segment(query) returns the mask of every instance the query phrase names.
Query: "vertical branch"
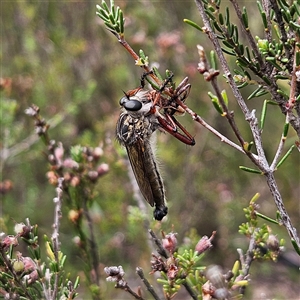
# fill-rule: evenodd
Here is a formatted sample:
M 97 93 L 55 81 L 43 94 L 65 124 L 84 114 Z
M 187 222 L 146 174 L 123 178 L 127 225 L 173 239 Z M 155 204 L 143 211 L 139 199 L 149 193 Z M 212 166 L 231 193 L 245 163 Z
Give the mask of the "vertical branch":
M 59 235 L 60 222 L 61 214 L 62 201 L 63 187 L 63 178 L 59 178 L 58 181 L 58 185 L 56 189 L 57 197 L 53 199 L 55 206 L 54 220 L 52 237 L 53 249 L 54 257 L 58 267 L 60 268 L 59 252 L 60 248 Z M 55 278 L 52 295 L 52 299 L 55 300 L 58 292 L 59 280 L 59 272 L 55 272 Z
M 244 151 L 248 156 L 259 168 L 264 174 L 278 210 L 279 210 L 282 221 L 288 232 L 293 243 L 297 244 L 298 250 L 300 247 L 300 242 L 296 230 L 293 226 L 284 206 L 283 201 L 274 177 L 273 171 L 270 167 L 266 158 L 262 143 L 262 141 L 257 119 L 255 115 L 255 111 L 250 112 L 234 80 L 216 35 L 212 29 L 208 15 L 206 14 L 204 6 L 201 0 L 194 0 L 203 20 L 204 26 L 205 26 L 204 31 L 212 42 L 225 74 L 234 96 L 244 115 L 249 124 L 257 151 L 258 155 L 257 160 L 253 160 L 253 156 L 248 155 L 248 151 Z M 275 1 L 271 0 L 276 14 L 276 8 L 274 8 L 274 3 Z M 284 31 L 283 26 L 280 30 Z
M 256 245 L 255 236 L 255 231 L 251 236 L 248 249 L 244 257 L 242 249 L 237 249 L 238 252 L 240 257 L 240 261 L 242 265 L 242 274 L 243 278 L 246 278 L 248 275 L 249 274 L 251 265 L 253 261 L 253 252 L 255 249 Z M 246 286 L 242 286 L 240 289 L 240 293 L 243 294 L 245 293 Z
M 297 244 L 299 250 L 300 246 L 300 242 L 299 238 L 297 234 L 297 230 L 293 226 L 289 216 L 285 208 L 283 201 L 273 174 L 274 173 L 270 172 L 266 174 L 265 175 L 267 179 L 267 183 L 271 192 L 278 210 L 280 214 L 281 220 L 287 230 L 289 235 L 293 241 Z
M 244 32 L 248 40 L 252 50 L 253 50 L 260 65 L 263 65 L 263 61 L 260 53 L 257 46 L 256 42 L 251 33 L 250 29 L 245 27 L 244 22 L 242 22 L 243 18 L 242 17 L 242 13 L 236 0 L 230 0 L 233 6 L 240 21 L 242 29 Z

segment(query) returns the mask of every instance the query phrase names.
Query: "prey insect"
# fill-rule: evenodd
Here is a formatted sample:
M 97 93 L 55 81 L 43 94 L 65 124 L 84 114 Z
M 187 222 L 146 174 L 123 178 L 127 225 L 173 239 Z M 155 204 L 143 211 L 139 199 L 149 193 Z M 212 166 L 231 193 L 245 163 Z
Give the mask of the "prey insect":
M 180 84 L 175 90 L 167 89 L 169 95 L 161 95 L 165 92 L 168 81 L 163 85 L 159 91 L 153 90 L 145 90 L 143 80 L 140 88 L 128 91 L 120 100 L 120 104 L 123 108 L 117 123 L 116 134 L 119 141 L 126 149 L 133 171 L 141 192 L 145 199 L 151 206 L 155 205 L 154 216 L 155 220 L 161 220 L 167 214 L 168 210 L 165 198 L 165 192 L 162 179 L 157 166 L 151 146 L 151 137 L 154 131 L 159 128 L 169 133 L 181 141 L 189 145 L 194 145 L 195 143 L 193 138 L 175 118 L 174 114 L 180 110 L 179 106 L 176 102 L 177 99 L 184 101 L 188 94 L 190 87 L 187 83 L 187 79 L 185 79 L 183 84 Z

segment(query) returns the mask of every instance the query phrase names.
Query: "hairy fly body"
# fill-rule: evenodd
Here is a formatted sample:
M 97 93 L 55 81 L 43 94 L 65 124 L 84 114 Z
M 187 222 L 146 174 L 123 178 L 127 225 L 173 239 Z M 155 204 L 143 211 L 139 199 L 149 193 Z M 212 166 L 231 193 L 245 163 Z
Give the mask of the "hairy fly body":
M 122 145 L 126 148 L 131 165 L 136 179 L 142 194 L 147 201 L 151 206 L 155 205 L 154 216 L 155 220 L 161 220 L 167 214 L 168 210 L 165 201 L 165 194 L 162 179 L 159 173 L 151 147 L 150 138 L 154 131 L 158 128 L 170 134 L 182 142 L 191 146 L 195 145 L 195 141 L 192 135 L 179 123 L 175 117 L 178 113 L 183 114 L 185 105 L 183 101 L 188 97 L 191 86 L 188 82 L 187 76 L 176 88 L 172 81 L 173 74 L 164 81 L 159 89 L 149 90 L 144 89 L 145 78 L 153 72 L 143 74 L 140 87 L 126 93 L 120 100 L 120 104 L 123 108 L 117 124 L 117 138 Z
M 167 213 L 168 209 L 166 205 L 164 187 L 155 159 L 151 146 L 151 142 L 150 139 L 152 134 L 160 125 L 155 114 L 150 113 L 153 103 L 148 97 L 149 92 L 141 89 L 131 96 L 125 95 L 120 101 L 120 105 L 124 108 L 117 123 L 116 133 L 118 141 L 125 147 L 136 179 L 141 192 L 145 199 L 151 206 L 155 205 L 154 216 L 155 220 L 161 220 Z

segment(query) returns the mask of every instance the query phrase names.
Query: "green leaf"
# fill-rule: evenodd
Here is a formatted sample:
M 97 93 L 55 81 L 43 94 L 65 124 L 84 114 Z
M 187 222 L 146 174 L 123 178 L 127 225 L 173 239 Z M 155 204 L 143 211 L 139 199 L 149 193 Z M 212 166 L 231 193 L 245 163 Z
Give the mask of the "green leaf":
M 103 0 L 102 2 L 102 6 L 105 11 L 109 13 L 110 13 L 110 10 L 105 1 Z
M 279 224 L 278 221 L 277 221 L 262 214 L 258 212 L 256 212 L 256 215 L 261 218 L 265 220 L 278 225 Z
M 124 33 L 124 28 L 125 20 L 123 16 L 123 13 L 124 12 L 120 11 L 119 19 L 120 33 L 124 34 L 122 33 Z
M 234 25 L 233 28 L 233 39 L 235 43 L 235 44 L 239 45 L 239 36 L 238 29 L 236 25 Z
M 116 23 L 116 21 L 113 15 L 111 14 L 109 14 L 109 19 L 112 25 L 115 25 Z
M 121 10 L 119 6 L 118 5 L 114 16 L 116 20 L 119 20 L 120 12 Z
M 300 257 L 300 250 L 297 243 L 294 239 L 291 239 L 291 242 L 295 250 Z
M 80 281 L 80 277 L 78 276 L 77 276 L 75 281 L 74 284 L 74 289 L 77 289 L 79 285 Z
M 215 51 L 211 50 L 210 53 L 210 60 L 211 68 L 215 70 L 217 70 L 218 66 L 217 65 L 217 59 Z
M 259 85 L 259 87 L 253 92 L 248 96 L 247 100 L 251 100 L 253 98 L 258 97 L 264 95 L 268 93 L 268 91 L 264 90 L 263 86 Z
M 267 100 L 264 100 L 264 101 L 262 109 L 261 117 L 260 122 L 260 128 L 263 129 L 264 127 L 266 115 L 267 109 Z
M 220 48 L 223 50 L 221 51 L 227 54 L 232 56 L 236 56 L 235 52 L 232 50 L 231 52 L 225 48 Z
M 283 136 L 285 139 L 287 136 L 289 127 L 289 123 L 285 123 L 284 127 Z
M 113 32 L 115 32 L 115 28 L 110 22 L 106 22 L 106 20 L 104 23 L 108 29 L 109 30 Z
M 203 30 L 199 25 L 192 21 L 188 19 L 184 19 L 183 21 L 187 24 L 193 27 L 202 32 L 203 32 Z
M 231 49 L 235 48 L 234 47 L 234 45 L 230 42 L 228 40 L 224 40 L 222 41 L 224 45 Z
M 269 78 L 264 75 L 263 77 L 262 75 L 262 79 L 269 85 L 271 85 L 271 80 L 270 82 Z
M 221 12 L 219 15 L 219 21 L 220 25 L 224 25 L 224 18 Z
M 221 94 L 223 98 L 224 104 L 225 102 L 226 107 L 228 107 L 228 97 L 226 91 L 227 90 L 222 90 Z
M 242 20 L 243 23 L 245 28 L 248 30 L 248 16 L 247 11 L 245 7 L 243 7 Z
M 223 31 L 221 27 L 219 25 L 217 21 L 214 21 L 213 24 L 214 28 L 221 33 L 223 33 Z
M 283 90 L 279 89 L 278 88 L 277 93 L 282 96 L 287 100 L 289 99 L 289 95 L 286 94 Z
M 288 157 L 292 152 L 295 146 L 296 145 L 292 145 L 288 151 L 287 152 L 278 163 L 276 167 L 276 169 L 278 169 Z
M 206 8 L 205 13 L 210 17 L 211 21 L 215 21 L 215 19 L 216 19 L 214 14 L 208 9 L 207 10 Z
M 265 11 L 264 11 L 262 6 L 260 2 L 261 1 L 257 1 L 257 3 L 260 13 L 261 14 L 265 30 L 266 29 L 268 29 L 268 27 L 266 15 Z
M 226 12 L 225 21 L 227 27 L 230 26 L 230 17 L 229 8 L 227 5 L 225 12 Z
M 263 173 L 259 170 L 254 169 L 243 166 L 239 166 L 240 169 L 247 172 L 257 174 L 263 175 Z
M 247 68 L 249 66 L 249 62 L 247 61 L 245 57 L 238 57 L 236 61 L 236 63 L 240 66 Z

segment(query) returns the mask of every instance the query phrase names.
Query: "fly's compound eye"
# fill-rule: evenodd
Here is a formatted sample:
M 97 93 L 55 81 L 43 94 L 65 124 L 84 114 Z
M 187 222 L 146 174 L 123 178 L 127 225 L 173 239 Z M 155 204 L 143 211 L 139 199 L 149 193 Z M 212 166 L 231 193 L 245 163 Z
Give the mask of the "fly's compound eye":
M 130 101 L 128 97 L 125 96 L 121 98 L 119 102 L 120 105 L 123 106 L 124 106 L 126 102 Z
M 121 105 L 128 111 L 139 111 L 142 107 L 142 103 L 140 101 L 136 100 L 131 100 L 125 99 L 128 101 L 123 101 L 123 103 Z M 121 102 L 123 98 L 119 101 Z

